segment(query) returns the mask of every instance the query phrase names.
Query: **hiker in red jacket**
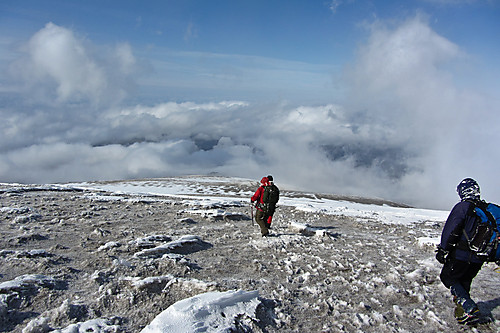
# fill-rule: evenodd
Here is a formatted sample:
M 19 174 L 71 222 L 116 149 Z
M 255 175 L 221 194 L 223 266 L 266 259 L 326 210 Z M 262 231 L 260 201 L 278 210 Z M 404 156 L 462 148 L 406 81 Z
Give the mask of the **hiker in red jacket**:
M 263 197 L 265 186 L 269 186 L 269 181 L 267 177 L 263 177 L 261 180 L 261 186 L 257 189 L 255 193 L 251 198 L 251 203 L 256 202 L 255 206 L 257 209 L 255 217 L 256 221 L 260 227 L 262 236 L 265 237 L 269 235 L 269 230 L 267 222 L 267 214 L 264 210 L 264 206 Z

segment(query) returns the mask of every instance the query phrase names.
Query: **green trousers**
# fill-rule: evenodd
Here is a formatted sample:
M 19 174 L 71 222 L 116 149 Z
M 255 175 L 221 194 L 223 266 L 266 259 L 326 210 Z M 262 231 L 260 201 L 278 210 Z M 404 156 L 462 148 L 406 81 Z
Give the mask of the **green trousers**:
M 267 226 L 267 214 L 262 211 L 258 209 L 257 209 L 255 217 L 255 219 L 257 223 L 260 227 L 262 236 L 266 236 L 269 234 L 269 230 Z

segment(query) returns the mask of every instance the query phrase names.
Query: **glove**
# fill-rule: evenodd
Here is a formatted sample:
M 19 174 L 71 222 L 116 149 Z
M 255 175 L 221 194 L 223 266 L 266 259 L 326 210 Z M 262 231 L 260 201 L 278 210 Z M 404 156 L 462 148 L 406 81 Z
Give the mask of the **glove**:
M 447 256 L 448 258 L 449 251 L 444 250 L 439 244 L 438 246 L 435 252 L 436 252 L 436 258 L 439 263 L 444 264 L 447 260 Z

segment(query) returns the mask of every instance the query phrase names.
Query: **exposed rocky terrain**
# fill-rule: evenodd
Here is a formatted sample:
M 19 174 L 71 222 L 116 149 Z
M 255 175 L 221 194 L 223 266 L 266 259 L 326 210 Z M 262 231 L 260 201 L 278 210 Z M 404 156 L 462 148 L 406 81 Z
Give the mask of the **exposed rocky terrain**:
M 119 194 L 79 188 L 2 184 L 0 191 L 0 332 L 46 332 L 57 330 L 68 332 L 88 331 L 93 332 L 139 332 L 161 312 L 177 301 L 208 291 L 258 290 L 261 302 L 256 313 L 243 315 L 237 319 L 234 330 L 244 332 L 446 332 L 459 331 L 500 332 L 500 278 L 493 264 L 486 265 L 474 282 L 472 292 L 485 316 L 494 320 L 489 325 L 476 328 L 461 328 L 454 322 L 451 298 L 438 279 L 440 266 L 434 259 L 433 247 L 417 242 L 420 237 L 439 237 L 444 221 L 417 221 L 411 225 L 381 223 L 376 216 L 370 219 L 303 211 L 282 203 L 275 216 L 271 237 L 262 238 L 251 216 L 248 197 L 255 188 L 244 184 L 220 185 L 220 192 L 209 197 L 223 197 L 225 193 L 240 193 L 232 200 L 203 202 L 204 192 L 194 201 L 192 197 Z M 281 196 L 298 199 L 306 194 L 283 191 Z M 375 204 L 390 204 L 382 201 Z

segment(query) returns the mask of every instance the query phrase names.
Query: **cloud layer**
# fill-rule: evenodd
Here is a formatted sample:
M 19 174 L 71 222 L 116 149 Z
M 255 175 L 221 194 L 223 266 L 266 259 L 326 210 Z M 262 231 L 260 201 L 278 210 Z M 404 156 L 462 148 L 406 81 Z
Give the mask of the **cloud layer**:
M 91 103 L 95 105 L 100 105 L 119 102 L 127 95 L 127 76 L 133 72 L 135 67 L 135 59 L 129 44 L 121 44 L 109 49 L 96 49 L 89 42 L 82 38 L 78 38 L 71 30 L 58 26 L 49 22 L 45 27 L 32 36 L 24 48 L 24 57 L 21 57 L 11 65 L 10 74 L 21 83 L 24 89 L 24 96 L 31 96 L 35 103 L 51 104 L 72 103 Z
M 68 29 L 49 23 L 27 42 L 18 59 L 10 64 L 9 93 L 2 93 L 0 145 L 0 180 L 7 182 L 50 182 L 157 177 L 217 172 L 224 175 L 256 178 L 272 173 L 280 184 L 299 189 L 364 196 L 376 196 L 421 206 L 447 208 L 457 199 L 454 188 L 463 177 L 474 177 L 482 184 L 488 199 L 500 201 L 500 184 L 495 178 L 497 157 L 493 154 L 498 135 L 494 125 L 498 119 L 498 101 L 489 99 L 476 90 L 459 89 L 452 68 L 466 58 L 458 46 L 435 33 L 421 16 L 390 26 L 379 23 L 371 25 L 369 38 L 360 48 L 357 57 L 344 72 L 342 87 L 347 92 L 343 100 L 321 106 L 225 101 L 209 103 L 176 103 L 167 101 L 150 105 L 124 103 L 133 91 L 140 68 L 128 43 L 109 47 L 98 47 Z

